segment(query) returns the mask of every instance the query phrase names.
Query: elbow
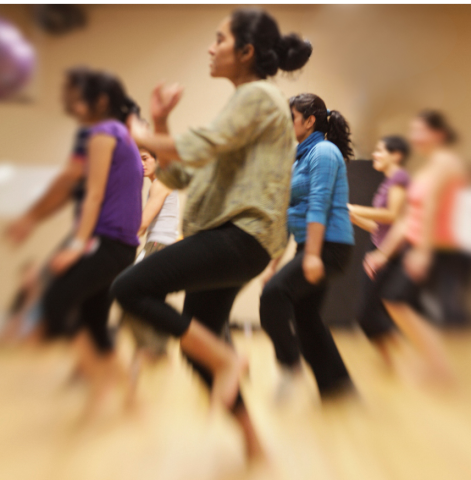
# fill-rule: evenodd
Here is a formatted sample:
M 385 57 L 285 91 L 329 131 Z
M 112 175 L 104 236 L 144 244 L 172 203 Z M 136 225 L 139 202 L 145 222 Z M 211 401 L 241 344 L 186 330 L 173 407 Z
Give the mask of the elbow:
M 383 223 L 388 224 L 394 224 L 399 217 L 399 213 L 389 212 L 387 216 L 383 219 Z
M 92 192 L 94 191 L 87 193 L 87 201 L 91 204 L 99 206 L 101 206 L 103 202 L 104 198 L 104 193 L 98 192 Z
M 327 217 L 327 212 L 322 209 L 309 209 L 306 216 L 306 223 L 317 223 L 321 224 L 325 226 L 327 222 L 326 223 Z
M 148 228 L 149 224 L 145 223 L 142 223 L 138 231 L 138 236 L 140 236 L 144 235 Z

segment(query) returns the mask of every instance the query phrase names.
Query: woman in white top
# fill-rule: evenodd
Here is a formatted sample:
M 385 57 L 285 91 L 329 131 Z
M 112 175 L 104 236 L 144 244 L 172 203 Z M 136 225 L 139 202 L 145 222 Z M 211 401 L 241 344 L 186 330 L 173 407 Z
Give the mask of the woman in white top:
M 155 155 L 144 149 L 140 149 L 141 158 L 144 170 L 144 176 L 150 179 L 152 183 L 149 192 L 149 196 L 143 211 L 141 225 L 139 232 L 140 237 L 147 231 L 146 246 L 145 244 L 146 256 L 155 251 L 175 242 L 178 237 L 178 215 L 179 207 L 178 192 L 167 187 L 156 178 L 155 171 L 157 162 Z M 159 248 L 154 244 L 160 244 Z
M 138 234 L 140 238 L 146 233 L 146 244 L 136 259 L 136 263 L 155 252 L 160 250 L 176 241 L 178 237 L 179 211 L 179 203 L 178 192 L 168 188 L 156 178 L 155 173 L 157 162 L 156 155 L 141 147 L 140 152 L 145 177 L 149 178 L 152 183 L 149 190 L 148 200 L 143 210 L 141 224 Z M 135 375 L 139 369 L 142 357 L 138 352 L 151 354 L 152 358 L 157 358 L 165 354 L 167 346 L 169 335 L 157 332 L 138 319 L 127 314 L 122 318 L 131 330 L 135 339 L 137 348 L 133 370 Z

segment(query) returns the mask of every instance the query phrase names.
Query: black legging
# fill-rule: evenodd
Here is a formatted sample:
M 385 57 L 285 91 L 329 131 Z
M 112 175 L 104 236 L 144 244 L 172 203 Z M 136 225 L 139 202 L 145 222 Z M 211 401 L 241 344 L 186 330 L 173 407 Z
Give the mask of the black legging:
M 224 325 L 228 320 L 233 303 L 242 286 L 262 272 L 270 261 L 270 256 L 255 238 L 229 222 L 217 228 L 200 232 L 173 244 L 158 252 L 152 254 L 124 272 L 117 278 L 112 287 L 112 293 L 125 310 L 146 322 L 157 330 L 178 337 L 184 334 L 194 317 L 217 335 L 221 335 Z M 182 290 L 186 291 L 183 313 L 181 314 L 164 301 L 167 294 Z M 207 383 L 211 384 L 211 376 L 202 368 L 192 362 Z
M 362 298 L 357 318 L 359 324 L 367 337 L 373 340 L 389 334 L 395 329 L 395 325 L 384 305 L 380 295 L 380 291 L 382 287 L 381 283 L 376 280 L 372 280 L 367 274 L 362 266 L 361 276 L 362 290 Z M 368 252 L 377 249 L 371 241 L 367 250 Z
M 321 394 L 328 393 L 342 382 L 349 379 L 349 375 L 329 330 L 324 324 L 320 316 L 320 310 L 326 291 L 328 280 L 345 269 L 352 253 L 352 246 L 338 243 L 325 242 L 322 251 L 322 258 L 325 270 L 325 277 L 320 283 L 313 285 L 306 280 L 302 266 L 305 245 L 299 245 L 295 257 L 287 264 L 268 282 L 263 291 L 260 303 L 260 317 L 262 326 L 273 341 L 278 362 L 287 366 L 293 366 L 299 363 L 301 352 L 313 371 Z
M 99 248 L 94 252 L 84 256 L 64 274 L 54 279 L 46 291 L 42 301 L 42 306 L 45 320 L 46 334 L 49 338 L 68 334 L 71 327 L 70 322 L 75 321 L 78 328 L 83 327 L 88 329 L 98 350 L 106 352 L 114 348 L 107 326 L 109 310 L 112 302 L 109 289 L 113 281 L 120 272 L 133 263 L 135 256 L 136 248 L 105 237 L 99 237 Z

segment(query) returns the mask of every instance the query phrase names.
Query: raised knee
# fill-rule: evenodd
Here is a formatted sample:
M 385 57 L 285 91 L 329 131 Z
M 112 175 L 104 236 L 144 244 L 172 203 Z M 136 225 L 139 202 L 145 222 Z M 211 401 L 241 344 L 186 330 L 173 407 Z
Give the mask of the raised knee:
M 260 319 L 262 328 L 266 330 L 270 325 L 270 319 L 273 315 L 273 308 L 277 308 L 275 306 L 282 293 L 280 289 L 277 285 L 268 283 L 263 290 L 260 299 Z
M 115 299 L 123 306 L 127 303 L 128 297 L 133 294 L 133 282 L 129 282 L 125 274 L 121 274 L 115 279 L 110 288 L 111 297 Z

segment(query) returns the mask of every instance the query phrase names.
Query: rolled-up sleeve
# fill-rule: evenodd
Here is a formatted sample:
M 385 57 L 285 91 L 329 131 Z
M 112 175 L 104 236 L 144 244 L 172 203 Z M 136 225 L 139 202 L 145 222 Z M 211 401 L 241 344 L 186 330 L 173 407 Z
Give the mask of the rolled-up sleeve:
M 200 167 L 214 160 L 221 154 L 240 149 L 256 140 L 259 135 L 264 131 L 268 124 L 276 119 L 277 111 L 277 106 L 268 94 L 262 89 L 254 85 L 248 84 L 238 88 L 229 102 L 215 120 L 205 127 L 191 129 L 186 132 L 175 137 L 175 146 L 183 163 L 195 167 Z
M 306 219 L 307 223 L 319 223 L 325 226 L 327 222 L 328 213 L 331 207 L 333 192 L 338 168 L 338 164 L 334 150 L 323 145 L 318 145 L 311 153 L 309 159 L 310 182 L 309 201 L 309 205 Z
M 165 185 L 169 188 L 173 190 L 178 189 L 185 189 L 189 184 L 192 178 L 191 168 L 186 167 L 182 165 L 178 162 L 172 162 L 167 168 L 163 169 L 158 166 L 155 172 L 157 178 Z

